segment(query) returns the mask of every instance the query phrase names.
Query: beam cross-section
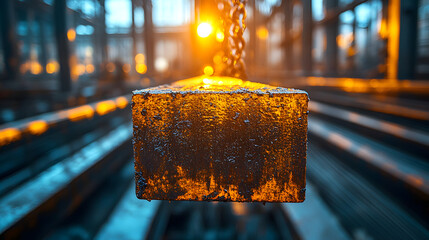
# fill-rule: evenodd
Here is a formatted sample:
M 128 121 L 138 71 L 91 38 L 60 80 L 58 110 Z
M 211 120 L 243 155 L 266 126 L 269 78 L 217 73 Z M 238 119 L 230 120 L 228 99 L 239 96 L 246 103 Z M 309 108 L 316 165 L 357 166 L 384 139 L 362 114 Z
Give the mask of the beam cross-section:
M 134 149 L 137 197 L 143 199 L 173 200 L 263 202 L 302 202 L 305 198 L 305 182 L 306 162 L 308 99 L 307 93 L 299 90 L 277 87 L 225 77 L 196 77 L 167 85 L 135 91 L 132 100 L 132 108 L 134 135 L 133 143 Z

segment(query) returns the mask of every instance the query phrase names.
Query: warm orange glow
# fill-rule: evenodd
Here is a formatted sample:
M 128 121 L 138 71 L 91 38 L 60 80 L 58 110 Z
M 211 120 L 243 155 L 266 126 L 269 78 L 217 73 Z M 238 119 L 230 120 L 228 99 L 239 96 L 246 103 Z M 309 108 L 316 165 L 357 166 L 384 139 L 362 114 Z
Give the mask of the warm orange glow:
M 70 42 L 71 42 L 75 41 L 76 37 L 76 33 L 74 29 L 72 29 L 72 28 L 68 30 L 67 33 L 67 37 Z
M 131 65 L 129 64 L 125 64 L 122 66 L 122 70 L 126 73 L 129 73 L 131 69 Z
M 140 85 L 144 87 L 149 87 L 151 83 L 150 79 L 148 78 L 142 78 L 140 81 Z
M 135 56 L 135 61 L 136 63 L 140 63 L 141 64 L 145 62 L 145 58 L 144 54 L 140 53 Z
M 78 76 L 79 74 L 79 76 L 84 74 L 86 69 L 85 65 L 83 64 L 77 64 L 76 67 L 76 72 Z
M 213 67 L 211 66 L 205 66 L 203 71 L 205 75 L 209 76 L 213 75 L 214 71 Z
M 128 100 L 124 97 L 120 96 L 122 97 L 118 97 L 116 100 L 117 107 L 121 109 L 125 108 L 128 104 Z
M 0 146 L 6 145 L 14 141 L 16 141 L 20 139 L 21 137 L 21 133 L 19 129 L 15 128 L 8 128 L 0 130 Z
M 372 79 L 350 78 L 333 78 L 311 77 L 307 77 L 307 84 L 311 86 L 326 86 L 342 88 L 344 91 L 351 92 L 372 92 L 370 91 L 382 92 L 397 91 L 400 89 L 405 92 L 406 86 L 406 81 L 399 81 L 392 79 Z
M 407 178 L 413 185 L 422 186 L 424 185 L 424 180 L 421 176 L 409 174 L 408 176 L 407 174 Z
M 78 64 L 78 59 L 76 55 L 72 55 L 69 60 L 70 72 L 71 78 L 74 82 L 75 81 L 79 78 L 79 74 L 77 66 Z
M 388 15 L 387 13 L 388 18 L 387 23 L 388 24 L 387 29 L 388 29 L 387 34 L 387 55 L 388 53 L 387 60 L 387 79 L 397 79 L 398 72 L 399 50 L 400 33 L 401 5 L 401 0 L 390 0 L 388 6 Z
M 144 64 L 137 64 L 136 67 L 136 72 L 137 72 L 141 74 L 143 74 L 147 72 L 147 66 Z
M 224 34 L 219 28 L 216 33 L 216 40 L 219 42 L 223 42 L 224 40 Z
M 42 65 L 39 62 L 35 61 L 31 61 L 30 64 L 30 72 L 35 75 L 37 75 L 41 73 L 43 69 Z
M 181 91 L 188 90 L 197 90 L 204 87 L 204 91 L 226 91 L 226 90 L 230 91 L 245 88 L 251 90 L 263 89 L 268 90 L 275 90 L 276 88 L 272 86 L 266 85 L 261 83 L 257 83 L 248 81 L 244 81 L 240 79 L 230 77 L 210 76 L 202 76 L 175 82 L 170 86 L 179 88 Z
M 29 68 L 29 63 L 27 62 L 23 63 L 20 65 L 20 70 L 21 74 L 26 74 L 24 73 L 28 72 Z
M 110 62 L 106 64 L 106 70 L 111 73 L 113 73 L 115 71 L 115 67 L 116 68 L 114 63 Z
M 28 124 L 28 130 L 31 134 L 35 135 L 39 135 L 45 132 L 49 127 L 46 121 L 40 120 L 35 120 L 37 121 L 33 121 Z
M 350 46 L 354 39 L 353 33 L 351 32 L 347 34 L 341 34 L 337 36 L 336 41 L 337 39 L 337 44 L 340 48 L 345 49 L 346 49 Z
M 95 70 L 95 68 L 93 64 L 87 64 L 85 68 L 86 68 L 86 72 L 89 74 L 92 74 Z
M 49 61 L 51 62 L 47 63 L 46 67 L 46 71 L 48 74 L 52 74 L 58 72 L 59 68 L 59 66 L 58 62 L 54 61 Z
M 92 107 L 88 105 L 86 105 L 78 107 L 68 110 L 68 118 L 72 121 L 78 121 L 87 118 L 89 118 L 93 117 L 94 113 L 94 111 Z
M 206 22 L 199 24 L 198 29 L 197 27 L 197 32 L 198 36 L 203 37 L 201 38 L 205 38 L 207 37 L 211 34 L 213 30 L 212 26 L 208 23 L 204 23 Z
M 97 102 L 96 109 L 97 114 L 102 115 L 104 115 L 113 111 L 116 109 L 116 105 L 114 101 L 112 100 L 105 100 L 107 101 L 103 101 L 98 103 Z
M 247 214 L 248 211 L 246 207 L 248 205 L 244 203 L 234 202 L 232 204 L 232 209 L 234 214 L 240 216 Z
M 257 31 L 257 35 L 259 39 L 264 40 L 268 38 L 269 34 L 269 32 L 267 28 L 263 26 L 262 26 L 258 28 Z
M 388 35 L 387 19 L 383 18 L 380 23 L 379 27 L 379 31 L 378 31 L 380 38 L 385 39 L 387 39 Z
M 222 57 L 218 54 L 216 54 L 213 58 L 213 62 L 217 65 L 222 63 Z

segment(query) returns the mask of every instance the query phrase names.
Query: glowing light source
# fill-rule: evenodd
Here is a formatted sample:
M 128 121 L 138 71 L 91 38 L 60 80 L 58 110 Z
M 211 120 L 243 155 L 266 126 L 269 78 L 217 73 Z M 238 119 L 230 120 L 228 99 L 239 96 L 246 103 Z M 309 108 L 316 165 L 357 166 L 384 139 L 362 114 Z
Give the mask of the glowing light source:
M 35 75 L 37 75 L 41 73 L 43 69 L 42 65 L 38 62 L 36 61 L 31 61 L 30 66 L 30 72 Z
M 197 32 L 198 36 L 203 37 L 201 38 L 205 38 L 207 37 L 211 34 L 213 30 L 212 26 L 208 23 L 203 23 L 199 24 L 199 25 L 197 29 Z
M 219 42 L 223 42 L 224 40 L 224 34 L 219 28 L 216 33 L 216 40 Z
M 131 65 L 129 64 L 125 64 L 122 66 L 122 70 L 126 73 L 129 73 L 131 69 Z
M 269 32 L 267 28 L 262 26 L 257 29 L 257 34 L 258 38 L 262 39 L 263 40 L 267 39 L 269 35 Z
M 214 70 L 212 66 L 211 66 L 205 66 L 203 71 L 205 75 L 211 76 L 212 74 L 213 76 Z
M 341 34 L 337 36 L 336 41 L 337 39 L 337 44 L 340 48 L 345 49 L 346 49 L 351 45 L 354 40 L 354 37 L 352 32 L 345 34 Z
M 164 72 L 165 71 L 168 69 L 169 64 L 167 60 L 168 59 L 162 58 L 164 57 L 160 57 L 155 60 L 155 69 L 160 72 Z
M 125 108 L 128 104 L 128 100 L 124 97 L 120 96 L 122 97 L 118 97 L 116 100 L 117 107 L 121 109 Z
M 48 74 L 52 74 L 57 72 L 59 69 L 59 64 L 55 61 L 49 61 L 51 62 L 47 63 L 46 67 L 46 71 Z
M 204 78 L 203 81 L 203 82 L 205 85 L 209 85 L 213 83 L 213 80 L 212 80 L 208 78 Z
M 92 107 L 88 105 L 86 105 L 78 107 L 68 110 L 68 118 L 72 121 L 78 121 L 87 118 L 89 118 L 93 117 L 94 113 L 94 111 Z
M 85 72 L 86 68 L 84 64 L 78 64 L 77 63 L 76 68 L 77 75 L 83 75 Z
M 28 124 L 28 130 L 31 134 L 35 135 L 39 135 L 45 132 L 48 128 L 49 127 L 46 121 L 40 120 L 35 120 L 37 121 L 33 121 Z
M 378 31 L 380 38 L 385 39 L 389 38 L 388 37 L 389 32 L 388 34 L 387 20 L 384 17 L 379 23 L 379 29 Z
M 135 58 L 135 62 L 138 63 L 144 63 L 145 61 L 145 56 L 141 53 L 140 53 L 136 55 Z
M 98 103 L 97 102 L 96 109 L 97 114 L 102 115 L 104 115 L 115 110 L 116 109 L 116 105 L 114 101 L 112 100 L 105 100 L 107 101 L 103 101 Z
M 143 74 L 147 72 L 147 66 L 144 64 L 137 64 L 136 67 L 136 72 L 137 72 L 141 74 Z
M 115 71 L 115 64 L 111 62 L 110 62 L 106 64 L 106 70 L 111 73 Z
M 86 72 L 90 74 L 94 72 L 95 70 L 95 68 L 93 64 L 87 64 L 86 67 Z
M 70 42 L 71 42 L 75 41 L 76 37 L 76 33 L 74 29 L 69 29 L 67 32 L 67 37 Z
M 0 130 L 0 146 L 6 145 L 14 141 L 16 141 L 20 139 L 21 137 L 21 132 L 16 128 L 8 128 Z
M 221 55 L 217 54 L 213 57 L 213 62 L 216 64 L 221 64 L 222 63 L 222 59 Z

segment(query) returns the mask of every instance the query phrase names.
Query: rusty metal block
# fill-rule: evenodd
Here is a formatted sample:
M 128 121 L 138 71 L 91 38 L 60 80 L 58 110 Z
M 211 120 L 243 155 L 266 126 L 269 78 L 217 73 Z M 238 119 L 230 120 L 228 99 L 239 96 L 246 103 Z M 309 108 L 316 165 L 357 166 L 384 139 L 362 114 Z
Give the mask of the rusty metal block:
M 181 200 L 194 200 L 284 202 L 302 202 L 305 198 L 305 180 L 306 162 L 308 99 L 307 93 L 303 91 L 270 86 L 226 77 L 198 77 L 148 89 L 133 91 L 132 108 L 134 135 L 133 143 L 134 149 L 137 197 L 142 199 Z

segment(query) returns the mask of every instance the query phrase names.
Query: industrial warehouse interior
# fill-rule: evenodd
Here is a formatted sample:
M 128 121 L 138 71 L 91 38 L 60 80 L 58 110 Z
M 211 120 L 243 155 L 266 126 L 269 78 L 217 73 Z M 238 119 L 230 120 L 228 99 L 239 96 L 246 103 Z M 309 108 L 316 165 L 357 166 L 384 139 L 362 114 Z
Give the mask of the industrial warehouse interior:
M 206 240 L 229 239 L 285 239 L 322 240 L 429 239 L 429 0 L 0 0 L 0 239 L 124 239 Z

